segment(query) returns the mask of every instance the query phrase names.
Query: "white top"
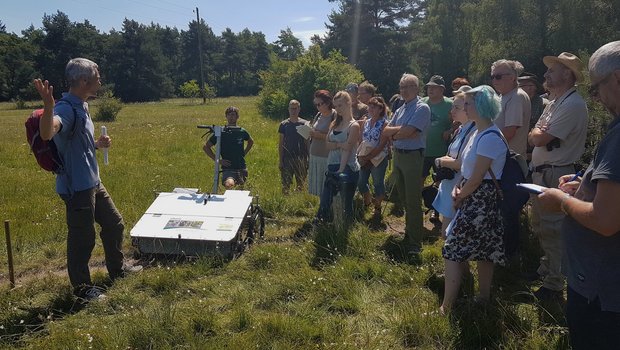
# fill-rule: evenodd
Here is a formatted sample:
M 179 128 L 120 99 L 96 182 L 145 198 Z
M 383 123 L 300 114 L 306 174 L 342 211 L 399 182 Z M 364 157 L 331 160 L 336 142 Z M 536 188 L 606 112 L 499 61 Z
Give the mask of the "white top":
M 470 179 L 473 173 L 477 156 L 483 156 L 492 159 L 491 168 L 498 180 L 501 178 L 505 162 L 507 149 L 505 142 L 496 133 L 490 133 L 491 129 L 501 132 L 497 126 L 493 125 L 479 133 L 477 129 L 465 147 L 461 168 L 461 173 L 465 179 Z M 492 179 L 488 171 L 484 174 L 484 179 Z

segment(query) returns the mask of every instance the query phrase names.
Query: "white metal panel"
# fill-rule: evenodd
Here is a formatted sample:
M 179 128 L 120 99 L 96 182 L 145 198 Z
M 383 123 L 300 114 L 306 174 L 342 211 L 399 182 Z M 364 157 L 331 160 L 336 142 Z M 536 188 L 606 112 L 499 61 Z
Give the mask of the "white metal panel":
M 142 238 L 142 237 L 168 239 L 181 239 L 219 241 L 229 241 L 234 239 L 241 226 L 252 201 L 249 191 L 229 191 L 222 195 L 212 195 L 192 193 L 180 193 L 168 192 L 160 193 L 131 231 L 131 237 Z

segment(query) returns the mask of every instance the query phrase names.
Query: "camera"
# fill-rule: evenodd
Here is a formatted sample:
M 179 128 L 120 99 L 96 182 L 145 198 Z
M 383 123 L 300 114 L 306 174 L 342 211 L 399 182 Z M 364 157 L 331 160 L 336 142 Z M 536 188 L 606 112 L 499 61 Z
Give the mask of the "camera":
M 433 175 L 434 181 L 439 182 L 443 180 L 450 180 L 454 179 L 456 172 L 455 170 L 445 167 L 439 167 Z
M 340 185 L 341 181 L 339 176 L 338 173 L 334 172 L 327 171 L 325 174 L 325 182 L 327 186 L 331 188 L 333 196 L 334 195 L 335 195 L 339 192 L 340 188 Z
M 560 139 L 556 137 L 553 140 L 546 144 L 546 148 L 548 152 L 550 152 L 554 150 L 552 149 L 559 148 L 560 148 Z

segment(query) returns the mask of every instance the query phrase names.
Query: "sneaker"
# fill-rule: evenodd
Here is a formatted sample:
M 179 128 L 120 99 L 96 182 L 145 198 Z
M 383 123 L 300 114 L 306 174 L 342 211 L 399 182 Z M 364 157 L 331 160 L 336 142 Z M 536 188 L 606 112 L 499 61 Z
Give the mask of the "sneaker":
M 441 223 L 438 212 L 434 210 L 432 210 L 431 213 L 429 220 L 432 223 L 436 225 L 440 225 Z
M 119 278 L 123 278 L 128 276 L 129 275 L 141 272 L 143 270 L 143 266 L 141 265 L 129 265 L 125 264 L 125 266 L 124 264 L 120 273 L 116 275 L 111 275 L 110 277 L 113 281 Z
M 88 286 L 90 287 L 86 287 L 80 291 L 77 295 L 78 299 L 80 299 L 86 302 L 90 302 L 96 300 L 102 300 L 106 298 L 106 296 L 104 293 L 102 288 L 94 286 Z
M 533 293 L 533 294 L 537 300 L 545 302 L 554 301 L 562 301 L 563 299 L 563 291 L 555 291 L 545 287 L 540 287 L 539 289 L 534 292 Z

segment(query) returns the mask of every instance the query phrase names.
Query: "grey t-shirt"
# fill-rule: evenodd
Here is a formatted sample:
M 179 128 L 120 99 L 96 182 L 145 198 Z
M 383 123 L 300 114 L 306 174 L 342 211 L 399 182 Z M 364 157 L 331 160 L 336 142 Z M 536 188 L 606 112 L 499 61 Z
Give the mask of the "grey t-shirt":
M 517 88 L 501 97 L 501 110 L 499 115 L 495 122 L 500 130 L 506 127 L 514 126 L 518 127 L 514 136 L 509 142 L 509 148 L 520 154 L 525 155 L 527 151 L 527 138 L 529 131 L 529 126 L 531 115 L 531 105 L 529 97 L 522 89 Z
M 335 116 L 335 110 L 333 110 L 331 114 L 327 116 L 323 116 L 318 113 L 312 126 L 316 131 L 327 133 L 331 122 Z M 323 139 L 312 139 L 310 146 L 310 154 L 314 156 L 323 157 L 327 157 L 329 152 L 326 146 L 326 141 Z
M 564 247 L 564 253 L 562 270 L 567 277 L 569 286 L 578 293 L 591 301 L 599 297 L 602 311 L 620 312 L 620 232 L 608 237 L 602 235 L 581 225 L 568 215 L 563 223 L 562 232 Z M 607 133 L 599 145 L 594 158 L 585 173 L 575 197 L 586 202 L 592 202 L 596 194 L 598 180 L 607 180 L 620 183 L 620 117 L 616 117 L 610 125 Z

